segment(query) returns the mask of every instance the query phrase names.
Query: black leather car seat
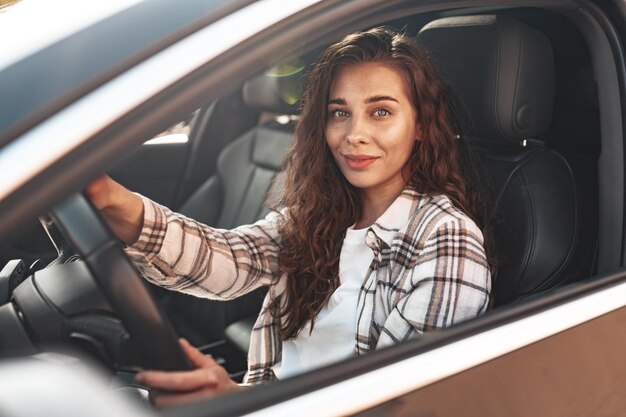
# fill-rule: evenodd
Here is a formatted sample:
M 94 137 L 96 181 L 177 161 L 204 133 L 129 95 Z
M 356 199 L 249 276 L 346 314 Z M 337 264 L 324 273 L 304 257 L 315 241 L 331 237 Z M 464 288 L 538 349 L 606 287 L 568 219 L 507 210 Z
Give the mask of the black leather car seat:
M 187 163 L 184 174 L 177 191 L 176 199 L 173 205 L 176 210 L 180 209 L 181 205 L 188 201 L 192 193 L 196 192 L 206 180 L 217 173 L 217 160 L 223 149 L 235 139 L 243 135 L 257 125 L 259 120 L 259 109 L 245 105 L 240 89 L 224 97 L 220 97 L 205 108 L 201 109 L 194 118 L 190 134 L 191 140 Z M 236 115 L 236 123 L 233 123 L 233 115 Z
M 217 162 L 217 172 L 198 188 L 180 208 L 180 213 L 214 227 L 229 229 L 239 225 L 252 223 L 266 215 L 268 210 L 265 204 L 269 195 L 280 188 L 280 177 L 276 177 L 282 168 L 283 158 L 293 141 L 294 116 L 298 110 L 298 102 L 287 103 L 282 92 L 284 78 L 264 74 L 247 82 L 242 89 L 243 100 L 247 106 L 273 116 L 268 122 L 255 127 L 236 139 L 222 150 Z M 202 299 L 183 294 L 159 291 L 158 297 L 181 336 L 188 338 L 191 342 L 198 345 L 210 343 L 223 338 L 224 330 L 230 323 L 249 317 L 257 317 L 266 289 L 260 289 L 235 300 L 224 302 Z M 289 85 L 293 89 L 293 81 Z M 301 73 L 294 75 L 301 77 Z
M 181 213 L 212 226 L 229 229 L 239 225 L 254 222 L 268 213 L 265 204 L 269 189 L 276 175 L 282 168 L 283 157 L 293 141 L 294 122 L 288 116 L 294 116 L 298 111 L 297 103 L 287 104 L 280 94 L 280 79 L 265 74 L 247 82 L 242 89 L 243 100 L 247 106 L 282 117 L 277 117 L 267 123 L 255 127 L 235 140 L 222 151 L 218 159 L 216 175 L 208 179 L 180 208 Z M 277 122 L 283 118 L 286 122 Z
M 487 191 L 484 197 L 491 202 L 491 221 L 497 252 L 497 271 L 494 282 L 495 306 L 525 298 L 574 280 L 580 252 L 587 249 L 579 240 L 579 206 L 574 178 L 568 162 L 558 153 L 536 138 L 550 127 L 554 102 L 555 76 L 553 52 L 548 39 L 541 33 L 526 25 L 511 19 L 492 16 L 468 16 L 441 19 L 431 22 L 420 31 L 418 39 L 426 48 L 443 76 L 461 97 L 472 119 L 471 135 L 464 138 L 477 155 L 480 163 L 479 171 Z

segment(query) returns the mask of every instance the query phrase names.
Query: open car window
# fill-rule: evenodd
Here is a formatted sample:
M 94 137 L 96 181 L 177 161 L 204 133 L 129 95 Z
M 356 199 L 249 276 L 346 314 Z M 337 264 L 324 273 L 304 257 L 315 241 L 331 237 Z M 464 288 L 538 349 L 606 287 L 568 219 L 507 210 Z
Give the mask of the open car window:
M 421 42 L 467 108 L 470 125 L 462 138 L 470 147 L 484 183 L 487 210 L 503 208 L 490 218 L 497 268 L 493 302 L 486 315 L 441 331 L 433 331 L 394 346 L 242 393 L 168 411 L 171 415 L 284 415 L 310 409 L 322 415 L 412 415 L 422 413 L 501 415 L 506 411 L 519 416 L 522 409 L 543 410 L 554 400 L 572 410 L 612 409 L 594 400 L 585 405 L 573 400 L 584 394 L 584 381 L 604 370 L 616 387 L 624 364 L 620 356 L 623 276 L 616 272 L 622 266 L 623 216 L 623 51 L 616 40 L 618 30 L 624 30 L 624 16 L 584 1 L 585 7 L 564 13 L 555 3 L 473 8 L 463 2 L 449 3 L 443 11 L 436 4 L 403 2 L 388 5 L 353 2 L 347 4 L 301 5 L 237 37 L 210 25 L 113 79 L 56 115 L 59 120 L 116 94 L 116 83 L 146 84 L 152 92 L 132 97 L 114 106 L 109 119 L 95 129 L 88 118 L 66 134 L 83 139 L 72 144 L 59 139 L 58 159 L 43 163 L 3 192 L 0 207 L 12 223 L 32 221 L 102 172 L 109 172 L 119 181 L 169 207 L 212 226 L 228 229 L 263 218 L 269 210 L 264 201 L 281 190 L 282 157 L 291 144 L 300 109 L 298 99 L 301 83 L 323 48 L 353 31 L 383 25 L 401 29 Z M 197 297 L 181 296 L 150 287 L 151 294 L 175 331 L 216 358 L 239 381 L 246 371 L 249 334 L 266 293 L 262 289 L 228 305 L 208 304 Z M 22 257 L 27 268 L 46 252 L 45 263 L 56 257 L 55 249 L 39 238 L 9 228 L 6 218 L 1 225 L 4 263 Z M 218 35 L 225 45 L 210 45 L 191 71 L 171 63 Z M 530 49 L 497 50 L 501 34 L 528 36 Z M 165 84 L 139 82 L 153 68 L 181 71 Z M 242 11 L 226 18 L 231 25 L 254 21 L 254 10 Z M 258 87 L 268 80 L 277 101 L 268 102 Z M 549 398 L 541 394 L 548 386 L 572 386 Z M 15 139 L 16 146 L 30 140 L 45 123 Z M 494 50 L 507 56 L 502 69 L 493 63 Z M 526 69 L 522 55 L 537 58 L 538 68 Z M 516 392 L 532 388 L 536 394 L 527 403 Z M 499 102 L 483 103 L 484 91 L 492 92 Z M 515 78 L 506 66 L 516 66 L 524 77 Z M 534 197 L 534 188 L 557 184 Z M 495 401 L 480 389 L 501 394 Z M 14 156 L 3 146 L 0 159 Z M 502 89 L 503 80 L 520 90 Z M 24 203 L 26 214 L 18 213 L 17 205 Z M 464 30 L 469 26 L 481 26 L 485 30 Z M 597 384 L 609 396 L 611 389 Z M 38 190 L 36 198 L 26 191 Z M 529 128 L 530 136 L 518 133 Z

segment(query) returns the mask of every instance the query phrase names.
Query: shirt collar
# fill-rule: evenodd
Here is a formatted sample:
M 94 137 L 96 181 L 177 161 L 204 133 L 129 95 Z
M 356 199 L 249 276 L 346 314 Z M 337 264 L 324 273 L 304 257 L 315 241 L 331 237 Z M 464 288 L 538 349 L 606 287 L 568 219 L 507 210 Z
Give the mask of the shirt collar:
M 403 229 L 416 212 L 424 203 L 424 195 L 410 188 L 405 188 L 380 217 L 370 226 L 370 230 L 374 232 L 378 238 L 385 242 L 390 247 L 392 241 L 397 232 Z

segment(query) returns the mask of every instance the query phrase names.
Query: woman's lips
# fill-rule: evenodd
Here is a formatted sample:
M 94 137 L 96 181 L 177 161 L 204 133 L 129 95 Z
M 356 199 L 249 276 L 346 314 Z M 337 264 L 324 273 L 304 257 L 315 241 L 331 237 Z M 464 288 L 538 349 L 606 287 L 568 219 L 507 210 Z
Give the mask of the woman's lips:
M 360 170 L 364 169 L 373 163 L 378 157 L 371 156 L 367 155 L 343 155 L 349 167 L 356 170 Z

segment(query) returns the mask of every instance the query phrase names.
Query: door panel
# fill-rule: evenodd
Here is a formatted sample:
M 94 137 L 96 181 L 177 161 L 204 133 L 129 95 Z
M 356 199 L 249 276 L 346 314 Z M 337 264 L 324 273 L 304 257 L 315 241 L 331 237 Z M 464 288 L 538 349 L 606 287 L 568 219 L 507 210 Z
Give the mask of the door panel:
M 610 313 L 446 379 L 356 415 L 361 417 L 379 415 L 403 417 L 407 416 L 498 416 L 612 416 L 625 414 L 626 404 L 623 388 L 626 381 L 626 307 Z

